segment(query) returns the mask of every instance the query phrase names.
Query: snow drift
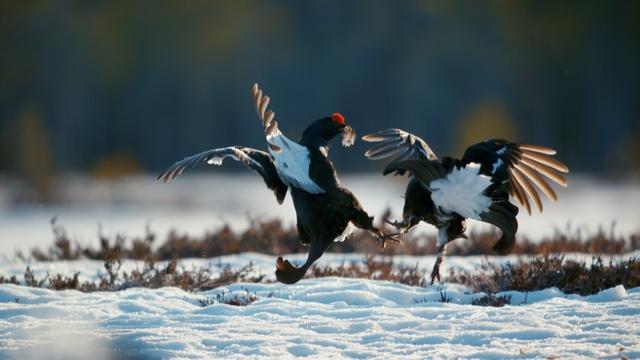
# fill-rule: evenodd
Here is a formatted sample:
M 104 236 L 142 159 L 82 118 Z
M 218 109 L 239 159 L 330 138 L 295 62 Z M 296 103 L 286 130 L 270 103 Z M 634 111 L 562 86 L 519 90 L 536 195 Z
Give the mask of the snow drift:
M 149 289 L 133 288 L 116 292 L 98 292 L 56 291 L 6 284 L 0 286 L 0 358 L 32 358 L 98 359 L 119 358 L 239 358 L 248 356 L 279 359 L 303 356 L 310 358 L 439 358 L 462 357 L 478 358 L 607 357 L 640 358 L 640 288 L 626 289 L 620 286 L 589 296 L 567 295 L 554 288 L 529 293 L 513 292 L 498 294 L 511 296 L 511 304 L 500 308 L 472 306 L 471 302 L 485 294 L 474 294 L 462 285 L 448 284 L 426 287 L 414 287 L 383 281 L 328 277 L 304 280 L 295 285 L 240 283 L 203 292 L 191 293 L 174 288 Z M 33 264 L 38 272 L 81 270 L 88 279 L 99 269 L 100 261 L 80 261 Z M 273 258 L 251 254 L 238 256 L 194 261 L 221 261 L 245 265 L 248 259 L 271 270 Z M 203 300 L 216 298 L 220 293 L 229 296 L 255 296 L 257 300 L 247 306 L 234 306 Z M 466 266 L 480 260 L 472 258 L 454 259 L 450 261 L 451 266 Z M 0 265 L 4 273 L 15 272 L 23 264 L 5 263 Z M 340 261 L 340 255 L 332 255 L 326 262 Z

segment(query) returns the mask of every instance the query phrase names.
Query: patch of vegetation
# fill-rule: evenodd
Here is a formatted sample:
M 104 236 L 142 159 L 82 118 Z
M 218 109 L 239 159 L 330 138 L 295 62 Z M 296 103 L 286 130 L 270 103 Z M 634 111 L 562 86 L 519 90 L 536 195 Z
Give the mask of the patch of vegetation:
M 497 296 L 494 294 L 489 294 L 482 297 L 473 299 L 471 305 L 479 306 L 502 307 L 506 305 L 511 304 L 511 295 L 505 295 Z
M 83 247 L 69 237 L 65 228 L 59 225 L 54 218 L 51 223 L 55 242 L 47 251 L 32 249 L 28 257 L 18 253 L 19 258 L 43 261 L 72 260 L 83 258 L 103 260 L 105 270 L 95 282 L 80 281 L 79 272 L 71 276 L 48 274 L 43 278 L 37 278 L 28 266 L 25 271 L 23 283 L 28 286 L 58 290 L 71 289 L 82 291 L 111 291 L 134 287 L 158 288 L 172 286 L 191 291 L 207 290 L 238 282 L 265 282 L 265 276 L 256 272 L 251 264 L 240 269 L 221 268 L 215 271 L 209 267 L 197 269 L 185 269 L 177 259 L 185 257 L 211 257 L 248 251 L 272 254 L 303 252 L 307 249 L 299 243 L 295 228 L 286 226 L 279 220 L 253 221 L 251 227 L 237 234 L 228 225 L 199 237 L 192 237 L 171 231 L 160 246 L 154 247 L 157 236 L 148 228 L 143 236 L 129 239 L 121 234 L 109 238 L 98 231 L 99 248 Z M 509 290 L 532 291 L 555 287 L 567 293 L 592 294 L 621 284 L 627 288 L 640 287 L 640 261 L 636 259 L 606 262 L 599 256 L 594 257 L 591 264 L 565 259 L 557 253 L 566 252 L 584 252 L 602 254 L 620 254 L 640 249 L 640 234 L 632 234 L 625 238 L 617 237 L 601 229 L 598 233 L 585 237 L 579 232 L 556 232 L 553 237 L 534 244 L 524 237 L 518 240 L 514 253 L 538 255 L 502 265 L 487 263 L 472 271 L 450 271 L 445 281 L 463 284 L 476 291 L 492 294 Z M 415 286 L 426 286 L 425 273 L 416 266 L 397 265 L 386 255 L 401 254 L 425 255 L 435 253 L 435 239 L 422 235 L 406 237 L 404 245 L 389 247 L 383 251 L 379 249 L 379 244 L 365 232 L 359 232 L 350 241 L 334 245 L 330 251 L 345 252 L 382 253 L 382 256 L 367 256 L 364 261 L 332 266 L 312 266 L 306 277 L 325 277 L 330 276 L 390 281 Z M 470 233 L 470 240 L 458 240 L 452 244 L 450 253 L 459 255 L 490 254 L 498 234 L 492 232 Z M 144 267 L 129 272 L 120 270 L 124 259 L 144 259 Z M 489 294 L 487 299 L 478 299 L 478 305 L 496 305 L 509 302 Z M 20 284 L 16 276 L 6 277 L 0 275 L 0 283 Z M 167 260 L 165 266 L 156 265 L 159 260 Z
M 445 281 L 462 284 L 477 292 L 488 293 L 487 297 L 478 299 L 474 305 L 499 306 L 510 303 L 509 297 L 497 297 L 491 294 L 513 290 L 527 292 L 555 287 L 569 294 L 589 295 L 620 285 L 628 289 L 640 286 L 640 260 L 636 258 L 606 262 L 600 257 L 593 258 L 590 264 L 573 260 L 567 260 L 558 255 L 522 258 L 518 262 L 501 264 L 487 263 L 472 271 L 450 269 Z M 37 278 L 28 266 L 22 283 L 15 276 L 9 277 L 0 276 L 0 283 L 23 284 L 27 286 L 60 290 L 72 289 L 85 292 L 98 291 L 115 291 L 133 287 L 157 288 L 171 286 L 190 291 L 204 291 L 240 282 L 251 283 L 262 283 L 269 282 L 264 275 L 256 271 L 253 264 L 237 269 L 219 267 L 216 271 L 210 267 L 187 269 L 176 260 L 169 261 L 163 266 L 158 266 L 153 258 L 147 258 L 142 269 L 136 269 L 129 272 L 121 270 L 122 259 L 113 258 L 104 262 L 105 272 L 99 274 L 97 281 L 79 281 L 79 272 L 70 277 L 59 274 L 48 274 L 42 278 Z M 332 276 L 341 277 L 390 281 L 413 286 L 427 286 L 426 275 L 416 266 L 395 265 L 391 259 L 368 255 L 363 261 L 333 266 L 314 266 L 309 271 L 307 277 L 315 278 Z M 450 296 L 441 290 L 440 302 L 451 302 Z
M 343 264 L 336 266 L 323 266 L 313 265 L 305 277 L 326 277 L 331 276 L 351 278 L 359 278 L 377 280 L 382 280 L 400 283 L 413 286 L 422 286 L 426 285 L 423 272 L 419 270 L 417 263 L 414 267 L 403 265 L 395 265 L 390 258 L 378 257 L 369 254 L 361 263 L 355 262 Z
M 125 235 L 119 234 L 109 237 L 98 231 L 98 249 L 91 246 L 82 246 L 68 236 L 66 229 L 57 223 L 54 217 L 52 221 L 53 243 L 47 250 L 32 248 L 27 255 L 17 251 L 16 256 L 21 259 L 32 259 L 40 261 L 71 260 L 82 258 L 107 260 L 113 257 L 144 260 L 151 257 L 157 260 L 169 260 L 185 258 L 210 257 L 247 252 L 257 252 L 275 255 L 279 254 L 308 252 L 308 248 L 300 242 L 294 225 L 288 226 L 278 219 L 268 220 L 250 219 L 250 227 L 240 232 L 234 232 L 228 224 L 214 231 L 210 231 L 200 236 L 192 236 L 180 233 L 174 230 L 170 231 L 159 245 L 155 247 L 158 236 L 149 227 L 142 236 L 129 238 Z M 596 234 L 586 235 L 579 231 L 557 231 L 552 236 L 535 242 L 524 236 L 519 236 L 514 249 L 513 254 L 547 255 L 556 253 L 577 252 L 596 254 L 623 254 L 640 249 L 640 233 L 631 234 L 626 237 L 618 237 L 611 231 L 600 229 Z M 348 241 L 333 244 L 328 251 L 342 253 L 376 253 L 386 255 L 404 254 L 409 255 L 420 255 L 437 254 L 435 236 L 409 233 L 405 235 L 403 244 L 380 249 L 379 243 L 367 232 L 359 231 Z M 451 243 L 447 252 L 452 255 L 472 255 L 493 254 L 492 248 L 500 235 L 495 231 L 469 232 L 469 239 L 459 239 Z M 388 211 L 382 220 L 390 218 Z M 390 233 L 393 229 L 385 228 Z
M 521 291 L 532 291 L 555 287 L 566 293 L 576 293 L 582 295 L 594 294 L 606 289 L 621 285 L 628 289 L 640 286 L 640 259 L 634 258 L 622 261 L 612 261 L 606 262 L 599 256 L 593 258 L 590 264 L 573 260 L 564 260 L 563 256 L 538 256 L 500 265 L 489 263 L 484 264 L 481 268 L 473 271 L 450 271 L 446 281 L 464 284 L 474 290 L 489 293 L 494 293 L 512 290 Z
M 20 283 L 16 276 L 14 275 L 10 276 L 12 277 L 7 277 L 0 275 L 0 284 L 9 284 L 20 285 Z
M 434 302 L 447 303 L 452 302 L 453 298 L 447 295 L 446 291 L 442 290 L 444 289 L 439 289 L 439 297 L 434 299 L 430 299 L 426 297 L 418 299 L 414 299 L 414 303 L 418 304 L 425 303 Z
M 76 290 L 84 292 L 105 291 L 116 291 L 134 287 L 154 288 L 169 287 L 177 287 L 187 291 L 204 291 L 239 282 L 259 283 L 263 281 L 264 275 L 257 273 L 251 263 L 239 269 L 232 269 L 228 267 L 221 268 L 216 271 L 210 267 L 204 267 L 197 269 L 186 269 L 176 260 L 171 260 L 164 266 L 158 267 L 154 259 L 147 259 L 142 269 L 136 269 L 129 272 L 120 270 L 122 262 L 119 258 L 105 261 L 104 265 L 106 272 L 99 274 L 97 281 L 79 281 L 79 272 L 70 277 L 59 274 L 48 274 L 41 278 L 37 278 L 29 266 L 24 273 L 24 285 L 32 287 L 45 288 L 56 290 Z M 15 276 L 8 278 L 0 275 L 0 283 L 20 284 Z

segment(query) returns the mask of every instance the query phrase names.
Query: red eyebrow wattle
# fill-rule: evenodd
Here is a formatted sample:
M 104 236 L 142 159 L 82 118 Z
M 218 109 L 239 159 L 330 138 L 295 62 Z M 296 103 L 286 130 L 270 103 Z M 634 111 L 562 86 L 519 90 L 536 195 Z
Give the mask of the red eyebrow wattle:
M 339 124 L 343 124 L 345 123 L 345 119 L 343 115 L 339 113 L 335 112 L 337 113 L 333 113 L 331 117 L 332 121 L 337 123 Z

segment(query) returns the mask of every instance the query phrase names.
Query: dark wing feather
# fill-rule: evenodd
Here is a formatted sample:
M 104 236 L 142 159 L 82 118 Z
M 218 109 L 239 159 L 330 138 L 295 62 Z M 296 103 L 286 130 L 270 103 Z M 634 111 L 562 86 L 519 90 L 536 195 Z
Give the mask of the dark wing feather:
M 436 160 L 437 157 L 427 143 L 417 136 L 400 129 L 387 129 L 379 132 L 366 135 L 361 138 L 365 141 L 379 143 L 365 152 L 365 156 L 371 160 L 375 160 L 393 158 L 392 162 L 397 162 L 407 160 Z M 396 170 L 396 173 L 400 175 L 404 174 L 404 170 Z
M 489 211 L 480 214 L 480 220 L 498 227 L 502 232 L 502 236 L 496 243 L 492 249 L 501 255 L 507 255 L 513 250 L 515 243 L 515 235 L 517 231 L 518 225 L 516 218 L 518 212 L 518 208 L 507 201 L 501 201 L 499 202 L 495 202 L 490 206 Z
M 485 194 L 491 198 L 492 202 L 487 211 L 480 213 L 478 218 L 475 219 L 491 224 L 497 227 L 501 230 L 502 234 L 499 240 L 494 245 L 493 250 L 502 255 L 509 254 L 514 248 L 518 226 L 517 220 L 518 208 L 509 202 L 509 189 L 502 183 L 494 183 L 485 190 Z
M 394 172 L 397 173 L 409 171 L 411 175 L 418 179 L 422 185 L 429 189 L 432 181 L 446 176 L 447 170 L 441 162 L 437 160 L 426 160 L 407 160 L 396 162 L 389 163 L 384 169 L 382 174 L 386 175 Z
M 247 147 L 235 146 L 220 148 L 208 150 L 185 158 L 173 164 L 157 177 L 158 180 L 165 183 L 170 182 L 185 171 L 198 165 L 206 163 L 214 165 L 221 165 L 225 158 L 229 158 L 241 162 L 249 168 L 261 175 L 265 183 L 269 189 L 273 190 L 279 203 L 282 203 L 286 195 L 287 189 L 287 185 L 283 183 L 277 173 L 272 157 L 266 152 Z
M 557 195 L 544 177 L 562 186 L 567 186 L 567 182 L 562 173 L 568 173 L 568 167 L 553 157 L 557 151 L 550 148 L 536 145 L 520 144 L 513 143 L 506 140 L 496 139 L 485 141 L 471 146 L 465 151 L 462 161 L 466 163 L 473 162 L 481 164 L 481 173 L 493 177 L 495 181 L 507 183 L 509 192 L 530 214 L 532 201 L 541 212 L 543 209 L 539 191 L 543 192 L 550 200 L 557 200 Z

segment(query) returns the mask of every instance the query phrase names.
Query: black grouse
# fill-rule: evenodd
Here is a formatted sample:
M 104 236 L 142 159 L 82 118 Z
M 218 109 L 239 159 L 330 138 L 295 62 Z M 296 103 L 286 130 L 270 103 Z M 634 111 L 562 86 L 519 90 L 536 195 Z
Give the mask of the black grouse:
M 560 174 L 569 172 L 567 166 L 552 157 L 557 151 L 543 146 L 519 144 L 499 139 L 489 140 L 469 146 L 460 160 L 447 157 L 438 159 L 427 143 L 417 136 L 399 129 L 388 129 L 373 134 L 365 135 L 362 140 L 379 143 L 364 154 L 371 160 L 395 157 L 384 169 L 384 175 L 391 173 L 402 175 L 408 172 L 412 175 L 406 189 L 402 221 L 391 223 L 403 234 L 422 220 L 438 228 L 438 256 L 431 274 L 431 284 L 436 278 L 440 280 L 439 268 L 446 252 L 446 244 L 458 238 L 465 238 L 466 218 L 473 219 L 495 225 L 502 231 L 502 235 L 493 248 L 498 254 L 505 255 L 513 251 L 518 224 L 516 218 L 519 209 L 509 201 L 510 196 L 516 199 L 530 214 L 532 200 L 541 212 L 543 208 L 539 193 L 534 184 L 552 200 L 557 200 L 557 195 L 542 175 L 562 186 L 567 186 L 567 180 Z
M 252 88 L 254 105 L 265 129 L 268 152 L 241 146 L 232 146 L 208 150 L 185 158 L 173 164 L 158 177 L 159 181 L 168 182 L 183 173 L 183 171 L 203 163 L 221 165 L 224 158 L 229 158 L 241 162 L 254 171 L 261 175 L 267 187 L 275 193 L 278 203 L 282 203 L 289 188 L 297 216 L 297 229 L 302 243 L 309 246 L 308 258 L 302 266 L 296 268 L 287 260 L 278 257 L 276 265 L 276 276 L 279 281 L 288 284 L 296 283 L 302 278 L 308 269 L 334 241 L 343 241 L 355 230 L 354 226 L 372 232 L 383 245 L 388 241 L 400 241 L 393 235 L 385 234 L 372 225 L 373 218 L 366 213 L 354 195 L 347 189 L 341 186 L 333 165 L 327 158 L 330 140 L 342 133 L 342 145 L 351 146 L 355 141 L 355 131 L 345 123 L 344 117 L 338 113 L 315 121 L 305 129 L 297 142 L 290 140 L 279 130 L 274 112 L 268 109 L 269 99 L 256 84 Z

